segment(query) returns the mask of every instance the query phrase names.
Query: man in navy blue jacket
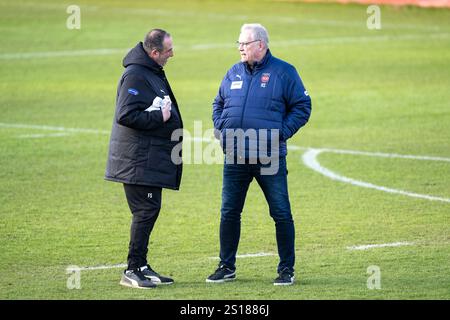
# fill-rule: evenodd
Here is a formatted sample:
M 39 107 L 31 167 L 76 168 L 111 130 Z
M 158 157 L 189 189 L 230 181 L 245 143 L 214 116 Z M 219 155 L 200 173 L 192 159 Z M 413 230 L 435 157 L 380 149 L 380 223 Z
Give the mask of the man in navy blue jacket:
M 277 244 L 280 259 L 277 270 L 278 276 L 274 281 L 274 285 L 291 285 L 294 281 L 295 247 L 295 232 L 288 195 L 286 157 L 287 152 L 286 141 L 296 133 L 309 119 L 311 111 L 311 100 L 295 68 L 291 65 L 273 56 L 269 49 L 268 33 L 261 24 L 243 24 L 238 43 L 241 61 L 230 68 L 222 81 L 218 94 L 213 103 L 213 120 L 216 131 L 220 136 L 225 155 L 223 174 L 222 200 L 220 230 L 220 261 L 218 269 L 205 280 L 208 282 L 219 283 L 236 279 L 236 256 L 240 235 L 240 221 L 247 191 L 251 181 L 255 178 L 262 190 L 268 203 L 271 216 L 275 223 Z

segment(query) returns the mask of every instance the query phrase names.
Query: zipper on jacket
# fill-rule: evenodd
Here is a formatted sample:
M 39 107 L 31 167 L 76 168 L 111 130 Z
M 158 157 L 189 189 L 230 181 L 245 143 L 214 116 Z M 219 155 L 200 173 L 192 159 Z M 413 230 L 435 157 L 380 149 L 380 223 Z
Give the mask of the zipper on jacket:
M 243 109 L 242 107 L 241 119 L 241 123 L 240 127 L 242 130 L 243 126 L 243 117 L 245 110 L 246 104 L 247 106 L 248 94 L 253 81 L 254 76 L 253 72 L 250 76 L 250 82 L 248 87 L 246 91 L 244 102 Z

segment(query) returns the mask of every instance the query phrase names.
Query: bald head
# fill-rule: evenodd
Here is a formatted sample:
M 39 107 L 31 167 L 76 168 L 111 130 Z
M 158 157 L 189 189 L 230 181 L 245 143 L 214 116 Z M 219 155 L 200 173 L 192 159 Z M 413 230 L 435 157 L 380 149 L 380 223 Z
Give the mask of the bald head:
M 143 43 L 144 50 L 146 51 L 149 57 L 162 67 L 166 64 L 169 58 L 173 57 L 173 44 L 172 39 L 170 34 L 165 31 L 161 29 L 152 29 L 146 36 Z
M 160 29 L 151 29 L 147 34 L 143 42 L 143 46 L 146 52 L 149 54 L 154 50 L 161 52 L 165 49 L 163 44 L 166 37 L 170 37 L 170 34 L 164 30 Z

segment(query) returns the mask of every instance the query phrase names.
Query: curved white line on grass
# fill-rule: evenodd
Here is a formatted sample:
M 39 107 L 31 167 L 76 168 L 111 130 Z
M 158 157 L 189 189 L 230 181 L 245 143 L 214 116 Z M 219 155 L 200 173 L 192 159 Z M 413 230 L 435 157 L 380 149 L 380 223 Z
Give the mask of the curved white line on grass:
M 331 179 L 347 183 L 361 187 L 373 189 L 390 193 L 399 194 L 411 197 L 424 199 L 432 201 L 439 201 L 446 202 L 450 203 L 450 198 L 445 198 L 421 194 L 380 186 L 370 183 L 346 177 L 338 174 L 320 165 L 317 159 L 318 155 L 323 152 L 346 153 L 351 153 L 345 150 L 329 149 L 310 149 L 304 153 L 302 157 L 304 164 L 308 167 L 314 170 Z M 408 158 L 412 159 L 431 160 L 429 159 L 421 159 L 424 157 L 414 156 L 409 156 Z M 380 154 L 367 152 L 363 155 L 374 156 L 380 156 Z M 450 160 L 450 159 L 446 158 L 442 158 L 446 161 Z M 438 160 L 437 157 L 432 160 Z M 356 155 L 356 152 L 352 153 Z M 392 154 L 391 157 L 395 157 Z
M 350 150 L 339 149 L 325 148 L 315 149 L 317 150 L 321 150 L 321 152 L 328 152 L 342 154 L 347 154 L 358 155 L 378 157 L 393 158 L 398 158 L 409 159 L 420 160 L 437 161 L 441 161 L 450 162 L 450 158 L 442 157 L 428 156 L 406 155 L 391 153 L 370 152 Z
M 302 159 L 306 166 L 332 179 L 366 188 L 370 188 L 390 193 L 395 193 L 417 198 L 421 198 L 434 201 L 450 202 L 450 199 L 414 193 L 406 191 L 380 186 L 346 177 L 338 174 L 321 166 L 317 159 L 318 154 L 325 152 L 344 154 L 371 156 L 391 158 L 398 158 L 433 161 L 443 161 L 450 162 L 450 158 L 426 156 L 404 155 L 397 154 L 377 153 L 349 150 L 333 149 L 327 148 L 317 149 L 307 148 L 289 144 L 288 149 L 293 150 L 299 150 L 306 149 L 307 151 L 303 154 Z M 0 123 L 0 128 L 38 129 L 43 130 L 57 131 L 79 133 L 110 134 L 110 131 L 103 130 L 76 128 L 70 128 L 41 125 L 18 124 L 4 123 Z M 194 137 L 185 139 L 187 140 L 207 142 L 211 142 L 212 139 L 201 137 Z
M 366 250 L 375 248 L 392 247 L 406 246 L 410 246 L 416 244 L 413 242 L 394 242 L 396 243 L 377 244 L 366 245 L 352 246 L 347 247 L 348 250 Z

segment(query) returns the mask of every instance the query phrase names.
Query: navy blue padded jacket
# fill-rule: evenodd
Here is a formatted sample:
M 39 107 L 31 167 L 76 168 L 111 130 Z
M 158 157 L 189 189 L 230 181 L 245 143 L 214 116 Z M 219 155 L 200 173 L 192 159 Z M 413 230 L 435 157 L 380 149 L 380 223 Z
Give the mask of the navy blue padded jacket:
M 285 156 L 287 152 L 286 141 L 308 122 L 311 112 L 311 100 L 295 67 L 273 56 L 269 49 L 264 58 L 251 69 L 247 63 L 239 62 L 230 68 L 223 79 L 218 93 L 213 103 L 213 113 L 212 117 L 215 129 L 219 130 L 224 138 L 226 129 L 254 129 L 258 132 L 262 129 L 279 129 L 279 156 Z M 253 150 L 248 150 L 250 144 L 246 143 L 245 157 L 251 155 Z M 268 134 L 269 140 L 272 135 Z

